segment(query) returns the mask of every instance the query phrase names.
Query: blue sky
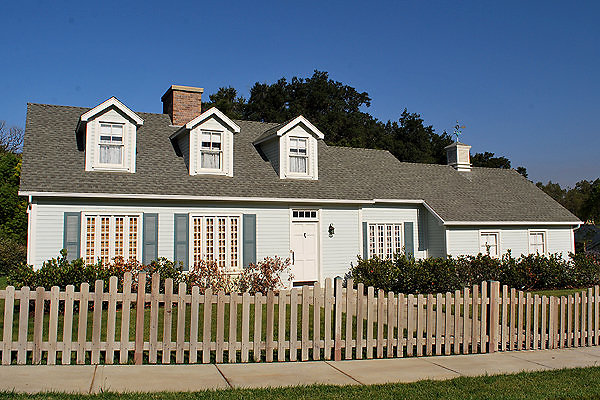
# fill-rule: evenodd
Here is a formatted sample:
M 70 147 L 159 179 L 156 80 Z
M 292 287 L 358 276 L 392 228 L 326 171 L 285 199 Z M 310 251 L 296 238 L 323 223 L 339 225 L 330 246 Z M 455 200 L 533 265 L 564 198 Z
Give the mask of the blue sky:
M 462 137 L 476 152 L 491 151 L 510 158 L 514 166 L 525 165 L 532 180 L 551 180 L 570 185 L 581 179 L 599 178 L 600 120 L 600 2 L 487 2 L 475 1 L 421 2 L 349 2 L 224 2 L 220 1 L 164 2 L 69 2 L 30 1 L 4 2 L 0 5 L 2 29 L 0 36 L 0 120 L 24 127 L 26 102 L 93 106 L 114 95 L 135 111 L 162 112 L 160 97 L 171 84 L 201 86 L 210 94 L 222 86 L 233 86 L 246 96 L 254 82 L 273 82 L 281 77 L 310 76 L 314 69 L 328 71 L 334 79 L 368 92 L 374 101 L 368 111 L 380 120 L 398 119 L 403 109 L 418 113 L 439 132 L 451 129 L 457 119 L 467 126 Z

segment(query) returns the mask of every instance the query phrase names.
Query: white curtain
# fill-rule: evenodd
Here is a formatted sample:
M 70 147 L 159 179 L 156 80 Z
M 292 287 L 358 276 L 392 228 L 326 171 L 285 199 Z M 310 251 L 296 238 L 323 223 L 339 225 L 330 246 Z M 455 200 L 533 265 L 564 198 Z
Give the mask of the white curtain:
M 105 164 L 113 164 L 118 165 L 122 163 L 122 146 L 118 145 L 107 145 L 101 144 L 100 147 L 99 159 L 100 163 Z
M 294 173 L 306 173 L 307 171 L 307 158 L 303 157 L 291 156 L 290 159 L 290 171 Z
M 220 169 L 220 153 L 216 152 L 202 152 L 201 155 L 201 168 L 214 169 Z

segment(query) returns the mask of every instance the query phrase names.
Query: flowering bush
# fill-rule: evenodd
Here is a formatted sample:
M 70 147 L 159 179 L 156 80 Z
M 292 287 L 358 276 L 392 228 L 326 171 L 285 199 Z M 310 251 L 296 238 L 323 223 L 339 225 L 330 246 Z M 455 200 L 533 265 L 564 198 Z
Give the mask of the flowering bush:
M 200 292 L 204 293 L 206 289 L 210 288 L 215 292 L 222 290 L 226 292 L 230 292 L 235 289 L 235 283 L 236 283 L 231 274 L 229 274 L 214 261 L 207 261 L 201 260 L 198 264 L 192 267 L 188 273 L 184 275 L 184 280 L 190 288 L 191 287 L 196 286 L 200 288 Z
M 258 292 L 265 293 L 271 290 L 278 290 L 285 286 L 283 275 L 287 275 L 285 281 L 290 282 L 294 279 L 290 269 L 290 259 L 283 259 L 276 256 L 274 257 L 267 257 L 255 264 L 251 264 L 243 270 L 238 279 L 237 285 L 239 291 L 253 294 Z
M 41 269 L 35 270 L 29 265 L 21 264 L 11 269 L 8 279 L 8 284 L 19 288 L 25 286 L 34 287 L 43 287 L 49 291 L 53 286 L 57 286 L 64 290 L 67 285 L 74 285 L 77 289 L 82 283 L 87 282 L 93 290 L 96 280 L 103 280 L 105 289 L 108 288 L 110 276 L 117 276 L 119 284 L 118 291 L 122 290 L 124 273 L 129 272 L 133 274 L 132 290 L 137 291 L 137 272 L 144 272 L 148 274 L 146 281 L 146 292 L 150 292 L 152 283 L 151 274 L 160 273 L 160 291 L 164 293 L 164 285 L 165 279 L 172 278 L 175 292 L 180 282 L 185 282 L 189 288 L 196 286 L 200 288 L 201 294 L 209 287 L 215 292 L 222 290 L 226 292 L 236 291 L 265 292 L 278 289 L 285 285 L 286 281 L 293 279 L 289 267 L 289 259 L 284 260 L 278 257 L 267 258 L 244 269 L 238 277 L 221 268 L 213 261 L 202 261 L 191 268 L 189 272 L 183 272 L 182 264 L 173 262 L 165 258 L 160 258 L 146 265 L 140 263 L 135 260 L 125 260 L 121 257 L 116 257 L 109 263 L 104 264 L 100 262 L 86 266 L 81 258 L 72 261 L 68 261 L 66 250 L 62 250 L 59 256 L 43 263 Z

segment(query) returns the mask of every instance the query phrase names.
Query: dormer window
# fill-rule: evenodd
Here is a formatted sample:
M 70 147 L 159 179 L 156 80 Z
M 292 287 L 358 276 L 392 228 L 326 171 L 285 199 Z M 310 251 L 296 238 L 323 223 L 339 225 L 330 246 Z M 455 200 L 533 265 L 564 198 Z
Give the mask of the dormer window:
M 99 163 L 108 166 L 122 166 L 123 162 L 123 150 L 124 146 L 123 141 L 123 124 L 100 123 L 99 153 Z
M 295 138 L 291 137 L 289 142 L 290 172 L 293 173 L 306 174 L 307 172 L 308 159 L 307 150 L 307 138 Z
M 103 103 L 81 115 L 76 131 L 78 135 L 82 135 L 85 145 L 85 171 L 121 172 L 136 173 L 136 151 L 137 131 L 143 124 L 143 120 L 135 113 L 114 97 L 112 97 Z
M 222 136 L 221 132 L 202 131 L 201 154 L 201 169 L 222 170 Z
M 318 141 L 324 139 L 324 135 L 302 115 L 292 120 L 273 127 L 265 131 L 252 143 L 256 146 L 260 146 L 262 152 L 269 160 L 281 179 L 318 180 L 318 158 L 319 148 Z
M 217 175 L 233 177 L 233 150 L 234 134 L 240 133 L 240 127 L 219 110 L 213 107 L 184 125 L 170 136 L 172 143 L 180 152 L 189 171 L 190 175 Z

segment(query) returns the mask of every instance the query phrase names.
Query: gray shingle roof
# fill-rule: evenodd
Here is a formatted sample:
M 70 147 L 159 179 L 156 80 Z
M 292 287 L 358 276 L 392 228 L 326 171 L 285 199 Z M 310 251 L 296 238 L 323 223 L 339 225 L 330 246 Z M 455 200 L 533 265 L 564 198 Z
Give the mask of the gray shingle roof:
M 248 121 L 235 121 L 242 129 L 234 138 L 234 177 L 189 175 L 182 158 L 176 155 L 169 137 L 177 128 L 170 125 L 169 116 L 162 114 L 138 113 L 145 125 L 138 127 L 136 173 L 85 172 L 84 167 L 84 152 L 81 144 L 77 143 L 75 131 L 79 117 L 90 108 L 34 104 L 28 104 L 20 191 L 29 192 L 103 193 L 129 194 L 239 197 L 364 200 L 383 199 L 424 200 L 446 221 L 505 221 L 578 222 L 577 218 L 532 184 L 513 170 L 475 168 L 469 173 L 459 173 L 449 166 L 400 162 L 387 151 L 329 146 L 319 140 L 319 181 L 281 180 L 269 162 L 264 159 L 251 143 L 270 129 L 281 125 Z

